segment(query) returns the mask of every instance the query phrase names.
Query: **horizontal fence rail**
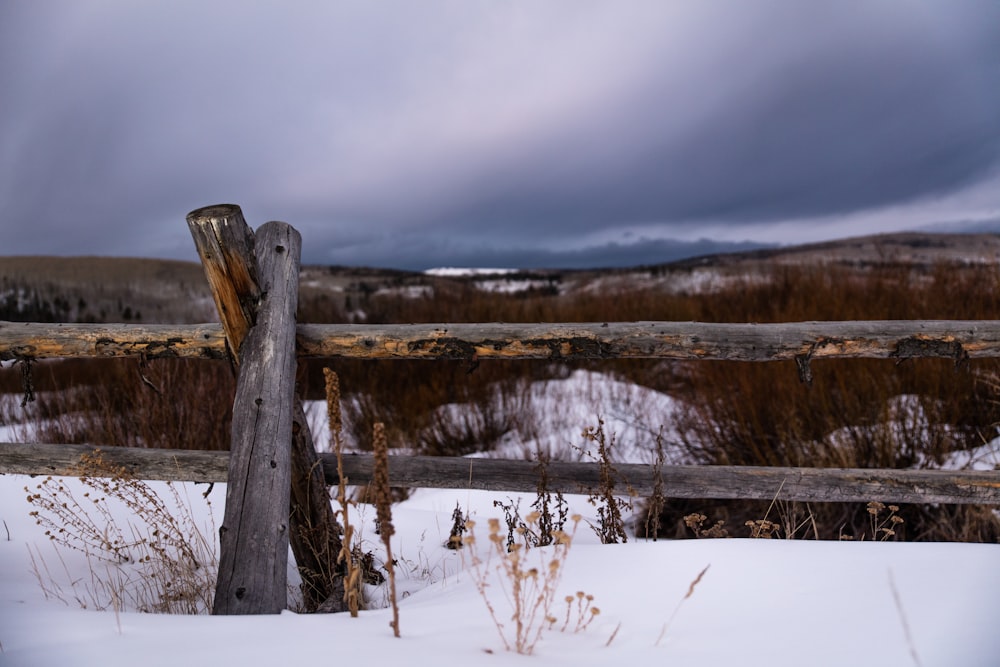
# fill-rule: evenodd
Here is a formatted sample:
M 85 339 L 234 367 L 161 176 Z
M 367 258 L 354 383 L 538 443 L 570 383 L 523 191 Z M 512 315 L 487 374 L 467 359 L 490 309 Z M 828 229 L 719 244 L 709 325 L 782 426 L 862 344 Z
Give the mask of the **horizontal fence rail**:
M 910 470 L 668 465 L 660 469 L 663 495 L 669 498 L 779 500 L 814 502 L 863 502 L 979 504 L 1000 505 L 1000 471 Z M 82 457 L 99 451 L 104 462 L 112 466 L 120 466 L 139 479 L 226 482 L 229 457 L 227 452 L 109 447 L 97 449 L 88 445 L 0 443 L 0 472 L 34 475 L 80 475 Z M 540 464 L 528 461 L 451 457 L 391 456 L 389 466 L 390 485 L 403 487 L 450 488 L 537 492 Z M 545 466 L 550 493 L 588 494 L 601 488 L 601 472 L 599 463 L 552 461 Z M 653 466 L 645 464 L 615 464 L 617 475 L 615 489 L 619 494 L 647 497 L 653 493 L 656 480 Z M 372 480 L 374 464 L 371 454 L 344 455 L 343 460 L 345 477 L 348 484 L 366 484 Z M 339 481 L 335 456 L 327 453 L 319 455 L 327 481 L 335 486 Z
M 278 613 L 286 607 L 289 548 L 303 579 L 304 604 L 308 610 L 345 610 L 348 598 L 339 571 L 338 555 L 348 550 L 327 493 L 329 485 L 371 483 L 376 473 L 372 454 L 337 456 L 317 453 L 300 399 L 293 390 L 297 358 L 460 360 L 474 365 L 488 359 L 584 360 L 631 359 L 761 361 L 794 360 L 802 382 L 812 381 L 811 360 L 853 358 L 895 359 L 944 358 L 959 364 L 973 358 L 1000 357 L 1000 321 L 863 321 L 733 324 L 688 322 L 494 323 L 385 325 L 367 324 L 296 324 L 301 235 L 286 223 L 271 222 L 251 231 L 237 205 L 222 204 L 194 210 L 186 218 L 220 317 L 220 324 L 177 325 L 0 323 L 0 361 L 21 362 L 25 400 L 31 397 L 31 364 L 38 360 L 76 358 L 226 358 L 238 372 L 230 452 L 33 443 L 0 443 L 0 473 L 112 477 L 122 473 L 140 479 L 227 483 L 224 521 L 220 529 L 220 563 L 213 614 Z M 401 455 L 389 457 L 388 478 L 390 486 L 539 492 L 540 479 L 551 493 L 706 499 L 975 504 L 1000 506 L 1000 470 L 976 471 L 802 468 L 749 466 L 614 464 L 610 479 L 606 462 L 547 462 Z
M 905 358 L 932 357 L 956 359 L 1000 357 L 1000 321 L 919 321 L 843 321 L 755 324 L 727 324 L 687 322 L 516 324 L 503 323 L 378 325 L 350 324 L 321 325 L 300 323 L 296 328 L 296 355 L 302 357 L 381 359 L 548 359 L 577 360 L 623 358 L 701 359 L 747 361 L 796 360 L 801 363 L 824 358 Z M 52 324 L 0 322 L 0 361 L 54 358 L 158 357 L 227 358 L 226 339 L 221 325 Z

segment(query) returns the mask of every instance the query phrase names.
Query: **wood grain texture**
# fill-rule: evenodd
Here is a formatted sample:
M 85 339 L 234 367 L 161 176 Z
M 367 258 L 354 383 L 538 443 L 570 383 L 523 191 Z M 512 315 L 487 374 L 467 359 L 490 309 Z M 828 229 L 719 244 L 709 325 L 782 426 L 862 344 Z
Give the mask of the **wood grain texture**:
M 278 613 L 286 608 L 289 535 L 288 515 L 291 479 L 291 448 L 296 360 L 294 351 L 295 319 L 301 240 L 299 233 L 285 223 L 274 222 L 263 225 L 257 232 L 256 252 L 261 290 L 254 323 L 239 348 L 241 362 L 234 405 L 225 517 L 220 530 L 220 560 L 213 614 L 255 614 Z
M 126 447 L 36 443 L 0 443 L 0 473 L 29 475 L 78 476 L 80 471 L 81 457 L 99 452 L 109 464 L 122 467 L 135 478 L 149 480 L 186 481 L 210 483 L 227 482 L 229 454 L 225 452 L 194 450 L 168 450 Z
M 239 346 L 245 338 L 255 319 L 260 292 L 254 248 L 255 244 L 254 234 L 245 221 L 240 206 L 225 204 L 200 208 L 188 214 L 187 222 L 215 301 L 229 347 L 233 352 L 233 363 L 239 363 Z
M 228 356 L 223 328 L 217 324 L 177 325 L 94 324 L 68 324 L 24 323 L 0 321 L 0 360 L 29 359 L 76 358 L 143 357 L 148 359 L 161 358 L 197 358 L 224 359 Z
M 761 361 L 806 358 L 903 358 L 926 357 L 964 358 L 1000 356 L 1000 321 L 849 321 L 763 324 L 717 324 L 694 322 L 665 322 L 518 324 L 336 325 L 300 325 L 298 329 L 299 356 L 371 358 L 474 359 L 590 359 L 641 358 Z
M 338 325 L 299 324 L 296 328 L 297 356 L 320 358 L 404 359 L 544 359 L 553 360 L 639 358 L 694 360 L 772 361 L 797 359 L 876 358 L 902 359 L 928 357 L 955 359 L 1000 357 L 1000 321 L 919 321 L 798 322 L 770 324 L 724 324 L 673 322 L 515 324 L 489 323 L 482 324 Z M 74 357 L 167 356 L 225 358 L 225 336 L 220 325 L 51 324 L 0 322 L 0 360 Z
M 981 471 L 887 470 L 729 466 L 664 466 L 661 475 L 665 497 L 770 500 L 774 498 L 818 502 L 867 502 L 878 499 L 884 502 L 917 503 L 931 502 L 1000 504 L 1000 472 Z M 392 457 L 391 483 L 395 486 L 474 489 L 533 492 L 537 490 L 538 478 L 537 464 L 532 462 L 485 459 L 426 457 Z M 600 488 L 601 471 L 598 463 L 550 462 L 547 468 L 550 492 L 587 494 Z M 652 467 L 644 464 L 616 464 L 616 489 L 624 496 L 633 494 L 646 497 L 653 493 L 654 480 Z M 355 483 L 371 480 L 374 464 L 371 456 L 345 456 L 345 474 Z M 336 481 L 336 469 L 333 465 L 331 478 Z M 332 467 L 325 465 L 329 475 Z
M 811 502 L 860 502 L 977 504 L 1000 505 L 1000 471 L 895 470 L 719 466 L 663 466 L 661 476 L 665 497 L 770 500 L 774 498 Z M 534 462 L 475 458 L 392 456 L 390 468 L 390 485 L 399 487 L 477 489 L 505 492 L 536 492 L 538 480 L 537 466 Z M 141 478 L 225 482 L 229 453 L 108 447 L 101 450 L 106 461 L 122 465 Z M 84 445 L 22 444 L 1 443 L 0 448 L 0 473 L 75 475 L 82 454 L 94 452 L 94 448 Z M 548 471 L 551 492 L 587 493 L 599 485 L 600 471 L 597 463 L 551 462 Z M 624 495 L 649 496 L 654 489 L 653 467 L 641 464 L 619 464 L 617 488 Z M 371 482 L 374 464 L 371 454 L 345 455 L 344 472 L 352 485 Z M 338 478 L 335 456 L 323 453 L 319 458 L 328 482 L 336 485 Z
M 248 229 L 237 206 L 224 205 L 197 210 L 187 217 L 211 286 L 234 365 L 239 366 L 242 345 L 258 314 L 258 305 L 272 289 L 286 289 L 297 295 L 298 273 L 288 275 L 283 286 L 259 284 L 254 267 L 263 253 L 281 253 L 283 247 L 280 240 L 268 241 L 262 235 L 280 227 L 284 233 L 295 233 L 296 252 L 300 253 L 301 241 L 296 231 L 283 223 L 268 223 L 260 228 L 256 238 Z M 332 510 L 300 399 L 295 396 L 289 407 L 294 415 L 292 432 L 288 536 L 303 583 L 304 602 L 309 611 L 325 603 L 324 608 L 337 611 L 343 596 L 342 582 L 334 576 L 341 547 L 341 529 Z M 251 257 L 256 247 L 257 262 Z M 259 244 L 272 243 L 266 249 Z
M 303 603 L 307 611 L 314 611 L 321 608 L 328 612 L 346 611 L 343 567 L 338 562 L 342 547 L 343 530 L 333 513 L 323 462 L 316 452 L 311 431 L 300 399 L 296 398 L 293 405 L 293 438 L 291 452 L 291 468 L 290 541 L 297 568 L 302 580 Z

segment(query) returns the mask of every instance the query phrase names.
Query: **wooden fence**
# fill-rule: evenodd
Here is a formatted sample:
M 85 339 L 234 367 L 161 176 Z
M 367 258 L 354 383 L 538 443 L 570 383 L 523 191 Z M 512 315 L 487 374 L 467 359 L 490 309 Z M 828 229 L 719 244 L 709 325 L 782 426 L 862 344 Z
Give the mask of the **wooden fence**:
M 721 324 L 662 322 L 555 324 L 295 325 L 301 238 L 285 223 L 266 223 L 254 235 L 237 206 L 223 205 L 193 211 L 187 219 L 220 315 L 221 325 L 40 324 L 0 322 L 0 359 L 29 363 L 46 358 L 173 357 L 230 359 L 239 370 L 230 453 L 103 447 L 103 457 L 145 479 L 228 481 L 222 536 L 215 613 L 274 613 L 284 608 L 286 560 L 289 542 L 301 571 L 321 573 L 340 548 L 338 528 L 324 486 L 339 481 L 333 458 L 316 454 L 302 408 L 292 389 L 296 357 L 385 359 L 536 359 L 559 360 L 634 358 L 763 361 L 794 359 L 802 381 L 811 382 L 810 362 L 815 359 L 944 357 L 959 363 L 969 358 L 1000 357 L 1000 321 L 894 321 Z M 831 502 L 971 503 L 1000 505 L 1000 471 L 885 470 L 712 466 L 664 466 L 658 472 L 665 496 L 683 498 L 774 499 Z M 390 483 L 398 486 L 534 491 L 538 470 L 533 462 L 415 456 L 391 458 Z M 72 475 L 94 446 L 0 443 L 0 473 Z M 599 487 L 599 464 L 551 462 L 547 469 L 550 490 L 585 494 Z M 620 464 L 620 488 L 648 496 L 657 483 L 652 465 Z M 373 466 L 371 455 L 345 456 L 343 473 L 354 484 L 370 482 Z M 308 582 L 307 604 L 315 608 L 339 593 L 320 582 Z

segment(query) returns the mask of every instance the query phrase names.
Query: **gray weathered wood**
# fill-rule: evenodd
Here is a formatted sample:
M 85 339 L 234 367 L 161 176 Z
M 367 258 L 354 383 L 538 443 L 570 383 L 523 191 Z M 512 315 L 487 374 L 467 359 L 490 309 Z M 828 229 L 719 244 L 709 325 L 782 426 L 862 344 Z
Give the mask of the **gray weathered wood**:
M 482 324 L 338 325 L 299 324 L 296 331 L 298 357 L 385 359 L 563 359 L 657 358 L 683 360 L 710 359 L 714 360 L 763 361 L 800 359 L 937 357 L 955 359 L 1000 357 L 1000 321 L 918 321 L 891 321 L 802 322 L 767 324 L 725 324 L 674 322 L 515 324 L 491 323 Z M 219 325 L 76 325 L 0 322 L 0 360 L 26 358 L 147 356 L 224 357 L 224 335 Z
M 324 608 L 336 611 L 343 596 L 342 582 L 334 575 L 341 546 L 340 536 L 342 531 L 331 508 L 327 491 L 300 399 L 296 396 L 291 406 L 293 417 L 291 448 L 291 494 L 289 500 L 289 540 L 303 583 L 304 602 L 307 610 L 315 610 L 325 602 Z M 238 207 L 222 206 L 202 209 L 189 215 L 188 221 L 200 255 L 211 259 L 204 266 L 217 306 L 234 365 L 239 365 L 240 347 L 257 314 L 257 305 L 265 288 L 257 282 L 257 271 L 250 259 L 257 241 L 244 222 Z
M 229 452 L 193 450 L 171 450 L 128 447 L 38 443 L 0 443 L 0 473 L 31 475 L 76 476 L 80 472 L 81 457 L 100 450 L 104 460 L 111 465 L 124 467 L 128 473 L 139 479 L 152 480 L 204 482 L 209 483 L 226 482 L 228 473 Z
M 286 607 L 289 535 L 288 518 L 291 477 L 291 448 L 296 360 L 294 350 L 295 320 L 301 240 L 298 232 L 285 223 L 271 222 L 258 229 L 256 250 L 261 291 L 255 322 L 239 348 L 241 361 L 233 412 L 233 428 L 224 521 L 220 530 L 220 561 L 213 614 L 247 614 L 278 613 Z
M 232 360 L 239 364 L 239 346 L 244 340 L 255 319 L 260 294 L 256 263 L 254 259 L 254 235 L 245 221 L 240 206 L 225 204 L 200 208 L 188 214 L 187 222 L 213 295 L 228 344 L 233 353 Z
M 342 547 L 343 528 L 338 523 L 332 509 L 323 463 L 316 452 L 310 428 L 300 399 L 296 398 L 293 406 L 292 479 L 290 517 L 290 540 L 298 571 L 302 580 L 303 603 L 307 611 L 315 611 L 321 608 L 328 612 L 346 611 L 343 568 L 338 562 Z
M 300 356 L 372 358 L 480 359 L 495 358 L 524 359 L 602 359 L 625 358 L 709 359 L 751 361 L 765 361 L 805 357 L 809 359 L 861 357 L 886 358 L 934 357 L 959 358 L 1000 355 L 1000 321 L 851 321 L 766 324 L 718 324 L 683 322 L 644 322 L 622 323 L 375 325 L 299 325 L 298 344 Z
M 23 359 L 142 357 L 148 358 L 195 358 L 226 359 L 228 355 L 223 328 L 217 324 L 178 325 L 92 324 L 70 324 L 24 323 L 0 321 L 0 360 Z
M 683 466 L 663 466 L 662 475 L 664 496 L 673 498 L 778 499 L 823 502 L 868 502 L 874 500 L 904 503 L 973 503 L 1000 504 L 1000 472 L 966 471 L 837 469 L 732 466 Z M 532 492 L 537 490 L 538 478 L 537 464 L 531 462 L 483 459 L 419 457 L 393 457 L 391 484 L 397 486 L 475 489 Z M 550 492 L 586 494 L 599 489 L 602 479 L 598 463 L 550 462 L 547 466 Z M 616 487 L 623 495 L 649 496 L 652 492 L 654 479 L 651 466 L 642 464 L 615 464 L 619 478 Z M 372 456 L 353 456 L 345 458 L 345 473 L 355 482 L 371 480 L 374 464 Z
M 977 504 L 1000 505 L 1000 471 L 893 470 L 722 466 L 664 466 L 660 475 L 667 498 L 780 499 L 813 502 L 865 502 Z M 410 456 L 393 456 L 389 483 L 402 487 L 451 488 L 533 492 L 537 490 L 537 464 L 528 461 Z M 125 466 L 139 478 L 225 482 L 228 453 L 175 450 L 157 450 L 110 447 L 101 450 L 106 461 Z M 93 446 L 77 445 L 27 444 L 0 443 L 0 473 L 74 475 L 82 454 L 94 452 Z M 549 487 L 552 492 L 585 493 L 599 484 L 600 474 L 598 463 L 551 462 L 548 467 Z M 629 488 L 641 497 L 652 494 L 654 478 L 651 466 L 640 464 L 617 464 L 621 493 L 627 494 Z M 372 455 L 345 455 L 344 472 L 353 485 L 371 482 L 374 465 Z M 338 483 L 335 456 L 323 453 L 320 457 L 328 482 Z

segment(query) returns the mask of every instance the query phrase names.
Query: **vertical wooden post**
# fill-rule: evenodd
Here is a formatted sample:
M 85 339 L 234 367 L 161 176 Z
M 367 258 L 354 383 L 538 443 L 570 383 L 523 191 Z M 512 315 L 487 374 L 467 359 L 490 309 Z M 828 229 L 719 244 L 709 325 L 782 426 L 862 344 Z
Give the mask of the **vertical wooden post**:
M 290 513 L 290 540 L 298 571 L 302 579 L 303 602 L 307 611 L 339 612 L 348 610 L 345 597 L 344 565 L 338 563 L 342 548 L 343 529 L 339 524 L 332 509 L 322 461 L 316 453 L 310 429 L 300 400 L 296 398 L 293 417 L 292 466 L 292 491 Z
M 233 363 L 238 366 L 240 346 L 255 321 L 260 293 L 255 255 L 255 239 L 253 233 L 245 221 L 241 209 L 235 205 L 224 204 L 202 208 L 191 212 L 186 218 L 207 277 L 225 334 Z
M 291 498 L 284 505 L 290 512 L 288 536 L 303 582 L 303 593 L 307 609 L 343 610 L 343 581 L 336 561 L 341 549 L 341 531 L 331 507 L 324 477 L 300 400 L 296 396 L 292 402 L 291 465 Z M 234 364 L 239 365 L 245 338 L 259 315 L 258 306 L 262 293 L 274 289 L 259 284 L 257 265 L 262 264 L 269 247 L 261 238 L 256 239 L 244 220 L 240 207 L 233 205 L 221 205 L 199 209 L 189 214 L 187 220 L 213 292 Z M 216 613 L 240 613 L 219 611 L 220 590 L 216 588 Z M 230 503 L 227 489 L 227 519 L 222 528 L 227 528 L 229 508 L 239 503 Z M 234 409 L 234 445 L 236 440 L 235 426 L 238 412 Z M 284 504 L 276 499 L 273 507 L 280 508 Z M 301 245 L 296 231 L 296 248 Z M 296 286 L 298 249 L 296 249 Z M 230 467 L 230 481 L 235 472 Z M 263 234 L 266 224 L 257 233 Z

